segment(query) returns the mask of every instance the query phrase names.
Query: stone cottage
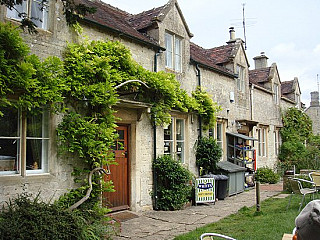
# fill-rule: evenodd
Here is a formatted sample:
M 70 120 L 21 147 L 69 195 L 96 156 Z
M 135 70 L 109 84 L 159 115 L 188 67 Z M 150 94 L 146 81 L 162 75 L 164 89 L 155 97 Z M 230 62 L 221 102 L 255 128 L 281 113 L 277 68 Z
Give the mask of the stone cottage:
M 196 114 L 173 111 L 171 125 L 154 127 L 150 120 L 150 105 L 130 99 L 121 98 L 116 106 L 118 121 L 118 134 L 125 147 L 123 155 L 117 159 L 119 166 L 113 166 L 111 170 L 116 192 L 111 195 L 106 192 L 104 204 L 116 209 L 130 209 L 134 211 L 143 211 L 151 209 L 153 204 L 151 194 L 153 188 L 152 159 L 164 154 L 171 154 L 187 168 L 198 175 L 195 159 L 194 145 L 199 136 L 211 135 L 215 137 L 223 150 L 222 161 L 229 161 L 252 170 L 264 166 L 274 167 L 277 159 L 277 149 L 280 143 L 278 131 L 281 127 L 281 110 L 297 104 L 297 100 L 290 100 L 284 91 L 281 96 L 282 85 L 276 65 L 267 66 L 266 58 L 263 54 L 255 59 L 257 69 L 250 71 L 242 40 L 235 37 L 234 29 L 230 28 L 230 38 L 225 45 L 209 49 L 205 49 L 191 42 L 192 35 L 177 0 L 170 0 L 166 5 L 134 15 L 97 0 L 80 0 L 86 5 L 96 7 L 97 11 L 80 21 L 84 34 L 93 40 L 118 40 L 131 50 L 133 58 L 146 69 L 152 71 L 165 71 L 175 74 L 183 89 L 190 93 L 199 86 L 211 94 L 212 98 L 222 107 L 215 128 L 205 132 L 201 127 L 201 122 Z M 19 147 L 14 149 L 23 149 L 21 154 L 16 150 L 9 153 L 1 150 L 0 155 L 11 157 L 11 161 L 19 164 L 19 169 L 11 168 L 0 170 L 0 202 L 4 201 L 15 194 L 25 191 L 33 193 L 42 192 L 47 199 L 56 198 L 74 186 L 71 174 L 74 164 L 57 155 L 55 129 L 59 121 L 59 117 L 46 115 L 40 121 L 46 131 L 41 148 L 44 153 L 38 163 L 40 167 L 36 170 L 29 168 L 28 149 Z M 61 57 L 67 42 L 78 41 L 78 36 L 66 23 L 60 1 L 49 1 L 45 11 L 37 13 L 42 19 L 38 26 L 38 35 L 22 34 L 34 54 L 44 58 L 51 55 Z M 24 144 L 28 139 L 19 132 L 14 138 L 0 128 L 0 141 L 10 141 L 15 144 Z M 9 21 L 19 24 L 19 15 L 1 6 L 0 11 L 0 21 Z M 8 110 L 8 118 L 1 121 L 12 119 L 19 125 L 19 113 Z M 295 88 L 297 95 L 300 91 L 296 83 Z M 25 9 L 30 15 L 34 14 L 31 10 Z

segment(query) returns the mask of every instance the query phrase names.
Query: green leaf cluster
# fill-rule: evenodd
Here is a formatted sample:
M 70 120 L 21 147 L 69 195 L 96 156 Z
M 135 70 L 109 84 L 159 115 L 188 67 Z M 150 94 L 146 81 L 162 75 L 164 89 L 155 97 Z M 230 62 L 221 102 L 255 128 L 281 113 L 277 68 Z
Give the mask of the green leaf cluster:
M 42 201 L 39 194 L 35 197 L 29 194 L 24 193 L 10 200 L 0 213 L 0 238 L 3 239 L 40 240 L 45 239 L 59 240 L 64 239 L 77 239 L 81 240 L 98 239 L 106 239 L 107 237 L 116 234 L 111 232 L 109 226 L 104 223 L 110 219 L 101 211 L 90 211 L 86 210 L 78 211 L 67 211 L 57 203 L 52 204 Z
M 283 115 L 283 127 L 280 132 L 282 139 L 282 144 L 279 150 L 279 168 L 284 170 L 292 169 L 294 165 L 298 173 L 299 169 L 318 169 L 320 166 L 320 149 L 319 138 L 313 135 L 312 130 L 312 121 L 308 115 L 300 110 L 295 108 L 289 108 Z
M 221 158 L 222 156 L 222 150 L 214 138 L 210 137 L 202 137 L 197 140 L 196 147 L 196 164 L 198 167 L 203 169 L 203 174 L 215 173 L 217 169 L 217 164 Z
M 267 167 L 261 167 L 263 168 L 258 168 L 255 174 L 255 180 L 260 182 L 261 183 L 268 183 L 273 184 L 277 183 L 280 179 L 280 175 L 274 172 L 271 168 Z
M 36 55 L 29 55 L 29 48 L 20 36 L 18 31 L 11 23 L 0 23 L 0 104 L 4 106 L 12 105 L 24 111 L 33 112 L 37 112 L 45 105 L 57 106 L 63 102 L 63 93 L 65 90 L 66 86 L 62 77 L 62 64 L 61 60 L 55 57 L 51 57 L 42 62 L 40 60 Z M 15 100 L 10 102 L 7 100 L 11 98 Z
M 191 182 L 193 177 L 191 172 L 182 166 L 182 164 L 178 162 L 168 155 L 163 156 L 159 157 L 153 161 L 153 168 L 157 176 L 157 187 L 156 192 L 152 193 L 157 197 L 157 206 L 159 210 L 177 210 L 183 208 L 184 204 L 188 202 L 191 196 L 192 192 L 192 186 Z

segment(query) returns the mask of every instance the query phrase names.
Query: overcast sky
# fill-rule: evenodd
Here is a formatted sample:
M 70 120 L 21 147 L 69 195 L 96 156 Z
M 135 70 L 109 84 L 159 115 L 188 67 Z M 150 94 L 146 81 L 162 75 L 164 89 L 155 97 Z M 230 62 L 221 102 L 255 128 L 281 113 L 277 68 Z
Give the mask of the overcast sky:
M 244 38 L 244 31 L 242 26 L 243 14 L 243 3 L 244 9 L 246 28 L 247 54 L 250 64 L 250 69 L 254 69 L 253 57 L 258 56 L 263 51 L 268 58 L 268 63 L 269 67 L 273 63 L 277 63 L 281 81 L 293 80 L 294 77 L 298 77 L 302 94 L 302 100 L 308 107 L 310 102 L 310 92 L 318 90 L 317 78 L 320 82 L 320 0 L 315 0 L 222 0 L 177 0 L 190 30 L 195 36 L 190 40 L 204 48 L 210 48 L 224 45 L 229 39 L 229 27 L 235 27 L 236 37 Z M 170 0 L 103 0 L 107 3 L 133 14 L 139 13 L 165 4 Z

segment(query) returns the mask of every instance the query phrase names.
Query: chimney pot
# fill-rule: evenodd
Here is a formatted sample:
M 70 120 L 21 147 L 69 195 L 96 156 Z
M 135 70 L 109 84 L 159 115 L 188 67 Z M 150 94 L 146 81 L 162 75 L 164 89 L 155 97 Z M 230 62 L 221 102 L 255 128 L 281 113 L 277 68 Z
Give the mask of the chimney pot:
M 235 32 L 234 27 L 230 27 L 229 30 L 230 35 L 230 39 L 229 42 L 234 42 L 236 40 L 235 36 Z

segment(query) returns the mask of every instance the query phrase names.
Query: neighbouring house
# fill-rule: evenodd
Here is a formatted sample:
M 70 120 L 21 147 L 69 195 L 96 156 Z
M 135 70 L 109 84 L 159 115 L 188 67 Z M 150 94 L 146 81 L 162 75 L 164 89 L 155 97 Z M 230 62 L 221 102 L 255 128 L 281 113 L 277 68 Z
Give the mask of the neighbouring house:
M 305 113 L 309 116 L 312 121 L 312 130 L 314 135 L 320 135 L 320 111 L 319 96 L 319 92 L 317 91 L 313 91 L 315 92 L 311 92 L 311 98 L 310 105 L 305 111 Z
M 267 166 L 274 167 L 277 160 L 277 153 L 280 142 L 279 130 L 282 126 L 280 112 L 289 107 L 300 106 L 300 98 L 291 98 L 293 88 L 295 95 L 301 94 L 297 78 L 289 91 L 282 91 L 283 87 L 276 64 L 267 67 L 267 57 L 263 54 L 255 59 L 256 70 L 249 70 L 249 64 L 242 40 L 235 37 L 234 29 L 230 28 L 230 37 L 226 45 L 205 49 L 191 41 L 193 36 L 182 13 L 177 0 L 170 0 L 163 6 L 134 15 L 97 0 L 81 0 L 81 2 L 97 9 L 95 13 L 87 16 L 79 22 L 85 35 L 92 40 L 118 40 L 131 50 L 133 58 L 146 69 L 152 71 L 163 71 L 174 73 L 181 85 L 189 94 L 200 85 L 222 107 L 214 129 L 203 130 L 198 116 L 194 113 L 184 113 L 172 110 L 172 121 L 170 125 L 154 127 L 150 120 L 150 104 L 139 102 L 132 98 L 121 97 L 116 107 L 116 115 L 121 119 L 117 122 L 120 141 L 124 143 L 126 154 L 116 154 L 119 165 L 111 167 L 112 177 L 117 192 L 104 194 L 104 204 L 115 209 L 130 209 L 134 211 L 152 210 L 153 204 L 151 193 L 153 189 L 152 161 L 155 157 L 165 154 L 172 155 L 197 176 L 198 169 L 195 163 L 194 145 L 199 136 L 213 136 L 223 149 L 222 161 L 228 161 L 247 168 L 251 174 L 257 167 Z M 45 198 L 54 199 L 74 186 L 71 174 L 74 162 L 65 159 L 57 154 L 55 129 L 60 120 L 59 116 L 45 115 L 39 120 L 47 132 L 40 147 L 44 153 L 37 164 L 41 167 L 35 170 L 28 166 L 32 164 L 33 150 L 28 148 L 24 154 L 18 154 L 19 145 L 10 155 L 0 148 L 0 155 L 12 156 L 11 161 L 19 164 L 19 168 L 0 169 L 0 202 L 5 201 L 16 194 L 25 191 L 33 193 L 42 192 Z M 37 36 L 23 33 L 23 37 L 30 46 L 32 53 L 44 58 L 51 55 L 61 57 L 67 42 L 78 41 L 78 35 L 66 24 L 60 1 L 49 1 L 45 11 L 37 15 L 42 19 Z M 29 140 L 18 132 L 15 139 L 1 127 L 0 132 L 0 144 L 4 141 L 22 145 Z M 19 15 L 1 6 L 0 11 L 0 21 L 9 21 L 19 24 Z M 8 124 L 14 123 L 17 127 L 20 123 L 19 113 L 8 110 L 8 118 L 0 120 Z M 31 14 L 34 12 L 25 10 Z

